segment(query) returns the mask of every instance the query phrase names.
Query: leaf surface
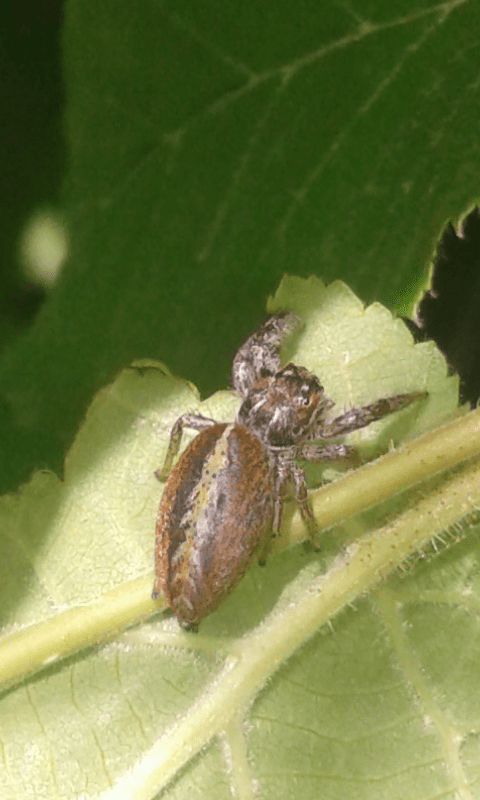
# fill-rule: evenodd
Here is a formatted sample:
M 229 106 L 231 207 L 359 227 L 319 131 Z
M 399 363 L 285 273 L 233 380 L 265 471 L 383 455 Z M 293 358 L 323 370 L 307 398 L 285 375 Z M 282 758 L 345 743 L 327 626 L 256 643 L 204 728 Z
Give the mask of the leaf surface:
M 173 618 L 159 618 L 114 638 L 114 628 L 122 629 L 156 608 L 149 599 L 155 514 L 161 490 L 152 473 L 161 464 L 173 420 L 183 411 L 192 408 L 219 419 L 232 420 L 239 399 L 225 390 L 201 403 L 192 386 L 172 377 L 160 364 L 146 363 L 124 371 L 96 397 L 66 461 L 64 484 L 50 473 L 38 473 L 20 494 L 3 497 L 0 508 L 3 561 L 0 601 L 6 635 L 0 645 L 0 673 L 9 684 L 0 700 L 3 769 L 0 776 L 2 798 L 153 798 L 163 789 L 162 797 L 257 797 L 408 798 L 475 796 L 478 770 L 477 726 L 479 562 L 475 536 L 479 492 L 478 465 L 470 460 L 446 476 L 430 477 L 423 485 L 322 533 L 320 554 L 294 547 L 272 555 L 265 568 L 255 566 L 219 609 L 203 621 L 198 634 L 182 633 Z M 284 356 L 311 367 L 322 362 L 322 377 L 338 404 L 364 403 L 386 393 L 428 388 L 429 400 L 375 424 L 360 444 L 372 453 L 386 442 L 414 435 L 454 414 L 458 384 L 431 343 L 414 346 L 404 326 L 378 304 L 365 309 L 346 286 L 286 278 L 269 306 L 292 307 L 305 324 L 286 344 Z M 50 643 L 38 665 L 32 662 L 34 623 Z M 4 673 L 14 642 L 24 647 L 22 663 Z M 436 555 L 427 543 L 432 536 L 453 545 Z M 20 680 L 22 670 L 36 670 L 27 680 Z M 334 358 L 323 358 L 330 344 Z M 387 376 L 377 371 L 388 362 Z M 391 572 L 406 563 L 406 572 Z M 422 558 L 411 557 L 420 546 Z

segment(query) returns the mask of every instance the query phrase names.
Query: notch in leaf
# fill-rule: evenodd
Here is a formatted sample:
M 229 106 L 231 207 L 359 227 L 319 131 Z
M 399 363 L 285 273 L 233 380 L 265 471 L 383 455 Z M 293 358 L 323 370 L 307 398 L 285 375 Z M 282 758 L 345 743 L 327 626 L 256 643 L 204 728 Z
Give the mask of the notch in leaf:
M 451 222 L 447 225 L 440 238 L 433 263 L 430 289 L 424 293 L 416 309 L 416 320 L 405 320 L 417 342 L 432 338 L 444 355 L 452 372 L 458 373 L 460 380 L 460 400 L 475 407 L 480 397 L 480 210 L 478 205 L 463 219 L 457 232 Z

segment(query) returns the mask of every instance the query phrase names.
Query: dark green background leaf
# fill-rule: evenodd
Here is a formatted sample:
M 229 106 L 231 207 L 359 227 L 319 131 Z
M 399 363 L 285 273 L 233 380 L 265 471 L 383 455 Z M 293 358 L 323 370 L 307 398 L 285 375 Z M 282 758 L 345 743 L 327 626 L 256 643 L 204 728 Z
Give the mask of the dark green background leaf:
M 420 279 L 445 220 L 459 215 L 479 193 L 480 151 L 477 122 L 479 5 L 474 3 L 372 3 L 361 6 L 297 3 L 143 2 L 125 5 L 106 0 L 93 4 L 72 0 L 67 4 L 64 49 L 68 98 L 66 120 L 70 165 L 64 191 L 71 236 L 70 261 L 31 331 L 6 353 L 1 363 L 0 441 L 5 458 L 0 483 L 5 486 L 25 478 L 33 467 L 48 465 L 60 472 L 64 454 L 95 391 L 134 358 L 160 357 L 173 371 L 195 382 L 203 393 L 228 383 L 228 371 L 234 349 L 262 318 L 266 296 L 274 290 L 283 271 L 345 280 L 366 300 L 398 301 Z

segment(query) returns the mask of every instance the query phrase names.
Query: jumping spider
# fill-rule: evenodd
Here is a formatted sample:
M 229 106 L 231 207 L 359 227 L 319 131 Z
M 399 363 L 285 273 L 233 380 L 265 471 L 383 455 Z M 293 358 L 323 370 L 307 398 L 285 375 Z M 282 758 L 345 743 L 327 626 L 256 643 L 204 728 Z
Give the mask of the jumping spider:
M 164 467 L 157 475 L 166 482 L 158 513 L 155 551 L 156 571 L 153 598 L 162 590 L 183 628 L 196 630 L 201 619 L 219 606 L 223 599 L 238 583 L 255 555 L 264 560 L 272 536 L 278 535 L 286 487 L 291 483 L 301 515 L 311 536 L 317 532 L 309 502 L 304 473 L 295 459 L 318 460 L 336 459 L 353 454 L 353 448 L 341 443 L 328 444 L 323 441 L 361 428 L 427 395 L 417 392 L 383 398 L 360 408 L 353 408 L 329 420 L 328 413 L 334 404 L 326 395 L 317 377 L 305 368 L 291 363 L 281 366 L 279 352 L 283 340 L 298 324 L 297 316 L 283 311 L 274 315 L 240 347 L 233 361 L 233 385 L 243 399 L 234 423 L 219 423 L 200 414 L 186 413 L 177 420 L 172 429 Z M 184 427 L 199 432 L 180 457 L 172 470 Z

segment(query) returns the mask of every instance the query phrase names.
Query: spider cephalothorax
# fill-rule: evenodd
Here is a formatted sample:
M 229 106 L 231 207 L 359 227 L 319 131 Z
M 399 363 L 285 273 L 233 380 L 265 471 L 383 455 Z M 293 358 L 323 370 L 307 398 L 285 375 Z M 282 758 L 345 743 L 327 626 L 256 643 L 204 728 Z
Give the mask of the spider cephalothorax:
M 289 363 L 271 375 L 260 379 L 248 392 L 237 414 L 236 421 L 250 429 L 262 442 L 266 447 L 283 448 L 300 444 L 310 437 L 319 422 L 333 403 L 324 396 L 324 390 L 315 376 L 304 368 Z

